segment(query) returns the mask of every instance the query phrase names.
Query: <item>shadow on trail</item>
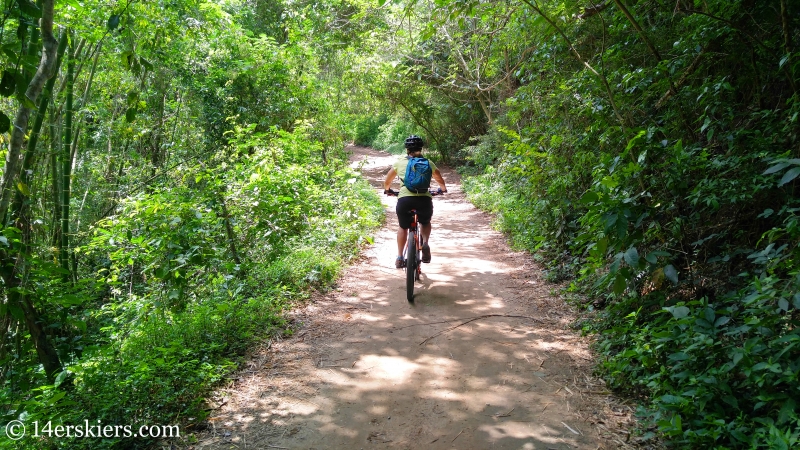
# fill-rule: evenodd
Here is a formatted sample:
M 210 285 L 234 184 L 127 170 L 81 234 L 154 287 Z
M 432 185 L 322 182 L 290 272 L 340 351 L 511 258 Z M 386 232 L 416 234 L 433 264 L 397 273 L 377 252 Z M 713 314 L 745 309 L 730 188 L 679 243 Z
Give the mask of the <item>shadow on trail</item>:
M 456 175 L 451 172 L 444 175 L 455 193 L 434 201 L 434 229 L 431 241 L 433 261 L 424 265 L 413 305 L 406 302 L 405 273 L 392 267 L 396 253 L 394 199 L 386 199 L 388 222 L 358 265 L 351 268 L 341 281 L 341 289 L 321 316 L 312 315 L 301 340 L 296 338 L 275 356 L 276 362 L 253 376 L 256 389 L 251 396 L 237 394 L 237 406 L 215 416 L 220 432 L 197 448 L 264 448 L 347 449 L 379 448 L 450 449 L 537 449 L 598 448 L 595 431 L 575 410 L 581 399 L 573 393 L 575 347 L 566 344 L 571 334 L 544 317 L 559 303 L 533 302 L 535 292 L 509 276 L 516 268 L 501 235 L 492 231 L 485 215 L 476 211 L 459 192 Z M 394 157 L 364 149 L 369 156 L 361 171 L 382 191 L 382 178 Z

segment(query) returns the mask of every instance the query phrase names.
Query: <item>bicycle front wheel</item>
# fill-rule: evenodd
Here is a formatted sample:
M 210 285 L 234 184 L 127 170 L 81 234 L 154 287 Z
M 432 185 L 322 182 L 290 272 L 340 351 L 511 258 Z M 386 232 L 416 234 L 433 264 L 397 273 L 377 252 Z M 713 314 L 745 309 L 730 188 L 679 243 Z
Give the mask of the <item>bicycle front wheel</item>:
M 414 290 L 414 285 L 417 271 L 418 259 L 417 260 L 416 237 L 414 231 L 409 231 L 407 240 L 406 257 L 406 277 L 407 299 L 409 302 L 413 302 Z

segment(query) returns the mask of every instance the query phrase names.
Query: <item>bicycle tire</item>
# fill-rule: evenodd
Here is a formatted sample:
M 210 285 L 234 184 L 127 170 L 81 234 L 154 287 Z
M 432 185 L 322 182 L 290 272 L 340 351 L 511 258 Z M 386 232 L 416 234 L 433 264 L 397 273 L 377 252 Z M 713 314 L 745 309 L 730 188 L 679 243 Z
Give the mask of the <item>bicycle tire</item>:
M 422 241 L 421 234 L 417 235 L 416 255 L 415 262 L 416 260 L 415 273 L 415 281 L 419 281 L 421 275 L 422 255 Z
M 413 302 L 414 294 L 414 286 L 417 270 L 418 261 L 416 255 L 416 237 L 414 231 L 409 231 L 407 240 L 406 257 L 406 281 L 407 299 L 409 302 Z

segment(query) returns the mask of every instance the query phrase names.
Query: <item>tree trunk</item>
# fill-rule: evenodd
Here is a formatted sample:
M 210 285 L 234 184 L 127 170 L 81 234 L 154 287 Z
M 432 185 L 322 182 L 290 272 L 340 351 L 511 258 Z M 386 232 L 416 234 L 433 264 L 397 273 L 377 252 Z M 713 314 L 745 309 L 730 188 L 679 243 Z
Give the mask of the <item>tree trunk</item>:
M 58 154 L 60 150 L 56 132 L 56 122 L 57 118 L 51 114 L 51 120 L 49 126 L 50 130 L 51 142 L 50 160 L 53 214 L 52 226 L 53 226 L 52 244 L 56 251 L 56 260 L 60 261 L 60 255 L 63 250 L 61 247 L 61 233 L 60 229 L 61 223 L 60 191 L 59 162 Z
M 46 113 L 48 108 L 57 74 L 66 45 L 66 41 L 64 33 L 61 34 L 57 54 L 56 63 L 53 76 L 47 82 L 40 100 L 33 127 L 31 131 L 20 172 L 20 185 L 24 189 L 17 189 L 11 209 L 10 220 L 16 220 L 25 216 L 23 202 L 26 195 L 23 190 L 30 190 L 31 174 L 31 170 L 36 152 L 36 148 Z M 24 230 L 27 224 L 18 224 L 17 227 Z
M 226 233 L 229 245 L 229 248 L 232 254 L 234 261 L 237 265 L 241 265 L 241 260 L 238 253 L 235 240 L 235 235 L 231 224 L 230 217 L 227 207 L 225 202 L 224 193 L 219 196 L 220 202 L 226 229 Z
M 28 124 L 31 112 L 48 79 L 53 76 L 57 57 L 58 43 L 53 35 L 54 0 L 42 0 L 42 17 L 40 24 L 43 48 L 39 66 L 25 93 L 26 98 L 19 107 L 15 120 L 3 175 L 0 197 L 0 217 L 6 218 L 14 192 L 14 186 L 20 174 L 23 141 L 28 130 Z M 55 349 L 48 340 L 37 311 L 29 299 L 23 293 L 23 277 L 27 269 L 27 253 L 24 247 L 0 251 L 0 276 L 4 282 L 3 286 L 8 304 L 22 309 L 25 323 L 33 340 L 34 346 L 48 377 L 51 381 L 61 367 L 60 361 Z M 23 230 L 23 236 L 31 230 Z
M 70 187 L 72 163 L 72 126 L 73 112 L 74 64 L 75 50 L 74 45 L 70 42 L 70 50 L 68 54 L 66 82 L 66 109 L 65 113 L 62 160 L 61 207 L 61 252 L 60 256 L 62 269 L 66 271 L 65 279 L 68 279 L 70 270 L 69 257 L 70 250 L 69 243 L 69 216 L 70 200 L 71 196 Z
M 54 0 L 42 0 L 42 17 L 40 21 L 40 27 L 43 45 L 43 49 L 39 66 L 25 93 L 26 100 L 20 105 L 14 121 L 9 147 L 6 156 L 6 163 L 0 187 L 0 218 L 5 218 L 11 201 L 15 182 L 19 173 L 22 147 L 27 132 L 30 115 L 38 98 L 44 87 L 46 81 L 53 75 L 56 59 L 58 43 L 53 35 Z

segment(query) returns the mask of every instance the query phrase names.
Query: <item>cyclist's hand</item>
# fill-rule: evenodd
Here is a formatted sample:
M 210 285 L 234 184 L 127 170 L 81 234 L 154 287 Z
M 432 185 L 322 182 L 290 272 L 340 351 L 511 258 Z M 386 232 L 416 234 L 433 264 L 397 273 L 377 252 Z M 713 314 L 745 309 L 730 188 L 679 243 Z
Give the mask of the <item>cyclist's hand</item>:
M 384 189 L 384 194 L 388 196 L 393 196 L 397 195 L 397 192 L 396 192 L 391 189 L 386 189 L 385 191 Z

